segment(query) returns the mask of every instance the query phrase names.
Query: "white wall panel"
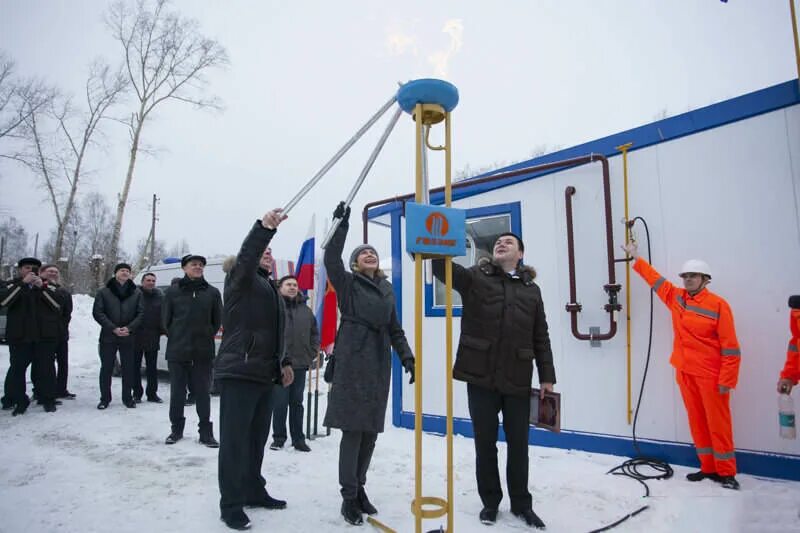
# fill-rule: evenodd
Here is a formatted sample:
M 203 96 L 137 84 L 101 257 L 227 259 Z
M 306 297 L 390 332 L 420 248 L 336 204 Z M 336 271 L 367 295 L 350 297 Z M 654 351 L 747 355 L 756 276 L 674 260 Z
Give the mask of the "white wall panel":
M 644 216 L 650 227 L 654 266 L 673 283 L 680 283 L 677 273 L 685 258 L 704 258 L 713 268 L 712 289 L 732 305 L 742 352 L 740 383 L 732 398 L 737 448 L 798 454 L 796 442 L 778 439 L 775 385 L 788 338 L 786 297 L 800 290 L 800 106 L 794 106 L 629 153 L 630 216 Z M 595 349 L 571 336 L 569 314 L 563 309 L 569 298 L 564 190 L 570 184 L 578 190 L 573 199 L 578 300 L 584 306 L 578 320 L 582 333 L 593 325 L 608 330 L 604 288 L 607 277 L 601 166 L 590 164 L 456 201 L 455 207 L 470 208 L 520 201 L 526 262 L 536 268 L 548 318 L 558 381 L 556 389 L 563 393 L 563 429 L 629 436 L 631 428 L 626 419 L 625 312 L 619 314 L 617 337 Z M 651 366 L 638 425 L 639 438 L 691 442 L 683 405 L 668 361 L 672 343 L 670 315 L 656 298 Z M 429 317 L 424 320 L 424 413 L 444 415 L 444 318 Z M 632 375 L 634 407 L 647 350 L 649 288 L 634 271 L 631 275 Z M 620 244 L 624 242 L 622 157 L 610 158 L 615 257 L 621 257 Z M 412 347 L 414 334 L 414 272 L 412 259 L 403 254 L 403 324 Z M 455 382 L 455 416 L 468 418 L 465 385 Z M 413 411 L 413 386 L 403 385 L 403 410 Z M 615 268 L 617 282 L 623 284 L 620 301 L 625 302 L 625 265 L 619 262 Z M 636 225 L 641 254 L 647 254 L 644 227 Z M 454 319 L 454 352 L 457 345 L 460 320 Z

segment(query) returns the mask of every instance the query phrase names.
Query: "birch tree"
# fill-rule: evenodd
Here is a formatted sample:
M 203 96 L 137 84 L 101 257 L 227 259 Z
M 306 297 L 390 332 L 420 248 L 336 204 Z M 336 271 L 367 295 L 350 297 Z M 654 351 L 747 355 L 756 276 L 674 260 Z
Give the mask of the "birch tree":
M 144 126 L 156 108 L 168 102 L 183 102 L 200 109 L 218 109 L 222 106 L 217 98 L 207 94 L 209 82 L 206 76 L 210 70 L 226 66 L 228 62 L 227 52 L 220 43 L 201 34 L 198 22 L 170 9 L 169 0 L 137 0 L 134 6 L 124 2 L 114 3 L 108 12 L 107 23 L 123 53 L 126 72 L 136 99 L 136 107 L 128 121 L 130 140 L 129 160 L 123 186 L 118 199 L 111 244 L 107 257 L 111 263 L 117 258 L 124 214 L 133 178 Z
M 98 60 L 91 65 L 85 88 L 85 110 L 75 104 L 72 98 L 55 97 L 46 107 L 38 106 L 35 95 L 26 99 L 24 106 L 26 114 L 18 136 L 24 140 L 24 149 L 12 157 L 27 166 L 39 179 L 44 188 L 56 221 L 56 229 L 50 261 L 56 261 L 63 256 L 65 235 L 75 209 L 79 183 L 85 171 L 85 160 L 91 146 L 95 144 L 94 139 L 101 121 L 106 118 L 110 108 L 117 102 L 127 87 L 127 78 L 121 73 L 113 73 L 108 66 Z
M 31 114 L 36 112 L 49 104 L 54 96 L 54 91 L 39 80 L 33 79 L 24 80 L 17 77 L 15 73 L 16 63 L 5 53 L 0 50 L 0 141 L 7 140 L 15 135 L 16 131 L 29 119 Z M 13 155 L 0 153 L 0 157 L 13 159 Z

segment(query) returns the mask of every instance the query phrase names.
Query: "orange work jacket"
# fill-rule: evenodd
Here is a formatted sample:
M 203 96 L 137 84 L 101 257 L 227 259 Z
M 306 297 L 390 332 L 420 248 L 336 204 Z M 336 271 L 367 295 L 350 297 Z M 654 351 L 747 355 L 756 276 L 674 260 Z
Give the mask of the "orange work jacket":
M 740 347 L 736 336 L 732 312 L 727 302 L 717 295 L 705 289 L 692 296 L 683 288 L 676 287 L 662 276 L 645 260 L 638 258 L 634 264 L 634 269 L 649 284 L 671 312 L 674 332 L 673 351 L 669 362 L 677 369 L 692 375 L 717 379 L 717 384 L 732 389 L 737 385 L 741 356 Z
M 790 329 L 792 336 L 788 344 L 786 361 L 783 369 L 780 375 L 780 379 L 788 379 L 796 383 L 800 382 L 800 309 L 792 309 L 790 313 Z

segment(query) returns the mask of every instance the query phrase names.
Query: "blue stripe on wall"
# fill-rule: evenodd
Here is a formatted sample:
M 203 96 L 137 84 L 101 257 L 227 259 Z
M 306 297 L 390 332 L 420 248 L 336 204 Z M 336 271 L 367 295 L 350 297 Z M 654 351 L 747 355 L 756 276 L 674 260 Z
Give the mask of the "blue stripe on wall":
M 529 432 L 529 443 L 533 445 L 569 449 L 627 457 L 633 457 L 637 455 L 631 438 L 611 435 L 568 431 L 557 433 L 531 428 Z M 736 456 L 738 472 L 761 476 L 800 481 L 800 456 L 775 454 L 746 450 L 736 450 Z M 636 439 L 642 455 L 663 460 L 672 464 L 699 467 L 699 462 L 692 445 L 667 441 L 643 440 Z M 423 428 L 425 432 L 443 435 L 446 430 L 446 417 L 426 414 L 423 418 Z M 473 438 L 472 425 L 470 419 L 454 418 L 454 433 Z M 403 411 L 400 415 L 400 427 L 414 429 L 414 413 Z M 500 440 L 506 441 L 501 427 L 499 434 Z

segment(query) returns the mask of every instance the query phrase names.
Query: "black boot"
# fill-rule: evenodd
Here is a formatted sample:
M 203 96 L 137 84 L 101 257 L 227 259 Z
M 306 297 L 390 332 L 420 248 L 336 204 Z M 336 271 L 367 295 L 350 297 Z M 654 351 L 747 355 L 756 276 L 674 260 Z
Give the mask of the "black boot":
M 365 491 L 364 486 L 358 488 L 357 498 L 361 511 L 369 515 L 373 515 L 378 513 L 378 510 L 374 506 L 369 500 Z
M 10 397 L 7 396 L 3 396 L 0 400 L 0 405 L 2 406 L 2 410 L 11 410 L 14 406 L 13 402 Z
M 169 445 L 174 444 L 183 438 L 183 432 L 185 424 L 185 417 L 180 422 L 176 424 L 172 424 L 171 432 L 166 439 L 164 443 Z
M 264 497 L 257 500 L 252 500 L 247 502 L 246 505 L 252 507 L 261 507 L 266 509 L 275 510 L 279 510 L 284 509 L 288 506 L 286 501 L 271 497 L 268 493 Z
M 479 518 L 482 523 L 486 525 L 492 525 L 496 523 L 498 511 L 499 510 L 495 509 L 486 507 L 481 510 L 479 514 Z
M 250 521 L 248 517 L 241 508 L 233 511 L 222 513 L 221 520 L 230 528 L 236 530 L 245 530 L 250 528 Z
M 691 482 L 696 482 L 701 481 L 705 479 L 710 479 L 714 481 L 718 481 L 719 477 L 717 473 L 713 472 L 709 473 L 701 471 L 696 471 L 698 472 L 693 472 L 686 475 L 686 479 Z
M 210 448 L 219 448 L 219 444 L 217 440 L 213 437 L 213 426 L 211 422 L 201 422 L 199 425 L 199 442 Z
M 353 525 L 363 525 L 363 519 L 360 507 L 357 499 L 344 499 L 341 508 L 341 513 L 345 520 L 347 522 Z
M 719 476 L 718 482 L 722 485 L 723 488 L 734 490 L 740 490 L 740 485 L 734 476 Z
M 12 416 L 16 416 L 24 414 L 30 404 L 30 400 L 25 395 L 21 401 L 17 403 L 12 412 Z
M 537 529 L 545 529 L 545 524 L 532 509 L 527 509 L 520 511 L 513 511 L 511 513 L 520 518 L 529 526 L 531 526 Z

